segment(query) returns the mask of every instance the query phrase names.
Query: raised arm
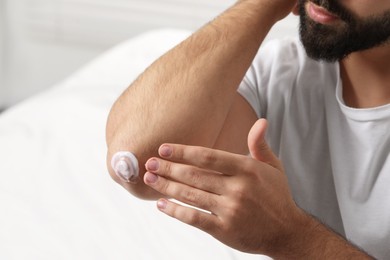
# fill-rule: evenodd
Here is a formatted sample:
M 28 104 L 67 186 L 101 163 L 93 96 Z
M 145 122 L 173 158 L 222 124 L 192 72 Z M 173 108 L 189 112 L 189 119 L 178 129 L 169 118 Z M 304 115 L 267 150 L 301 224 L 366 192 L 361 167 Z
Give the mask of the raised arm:
M 162 197 L 143 183 L 144 164 L 148 158 L 157 155 L 158 147 L 165 142 L 200 145 L 207 147 L 220 147 L 234 152 L 247 153 L 246 136 L 256 117 L 252 109 L 237 93 L 237 89 L 258 50 L 261 43 L 274 23 L 286 16 L 294 6 L 294 1 L 278 0 L 240 0 L 233 6 L 155 62 L 121 95 L 112 108 L 107 125 L 107 141 L 108 149 L 107 162 L 111 177 L 136 196 L 147 199 Z M 135 154 L 140 163 L 140 181 L 136 184 L 127 183 L 116 176 L 110 165 L 110 160 L 114 153 L 121 150 L 130 151 Z

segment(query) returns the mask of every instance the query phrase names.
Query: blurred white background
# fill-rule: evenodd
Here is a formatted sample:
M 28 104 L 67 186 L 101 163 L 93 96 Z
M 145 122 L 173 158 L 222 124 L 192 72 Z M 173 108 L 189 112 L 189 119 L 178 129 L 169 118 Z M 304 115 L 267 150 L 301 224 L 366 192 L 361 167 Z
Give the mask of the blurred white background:
M 0 108 L 9 107 L 22 100 L 55 84 L 104 51 L 124 40 L 148 30 L 160 28 L 175 28 L 195 30 L 232 4 L 235 0 L 0 0 Z M 291 16 L 277 25 L 270 37 L 278 37 L 296 33 L 297 21 L 295 17 Z

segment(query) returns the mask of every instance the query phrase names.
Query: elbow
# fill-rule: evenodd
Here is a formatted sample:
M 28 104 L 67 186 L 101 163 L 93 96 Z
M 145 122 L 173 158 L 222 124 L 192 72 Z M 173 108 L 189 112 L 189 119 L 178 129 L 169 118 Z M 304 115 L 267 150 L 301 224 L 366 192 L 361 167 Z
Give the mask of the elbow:
M 144 164 L 148 158 L 156 155 L 156 149 L 147 144 L 147 142 L 141 140 L 135 141 L 140 136 L 139 131 L 126 124 L 119 124 L 120 121 L 117 114 L 113 113 L 113 108 L 108 118 L 106 128 L 106 138 L 107 150 L 106 165 L 111 178 L 117 183 L 123 187 L 135 197 L 146 200 L 152 200 L 161 198 L 163 195 L 157 192 L 145 184 L 143 180 L 143 177 L 146 171 Z M 136 182 L 129 182 L 117 175 L 111 164 L 111 161 L 114 155 L 120 151 L 131 151 L 138 158 L 138 177 Z
M 111 164 L 112 157 L 116 153 L 109 148 L 107 154 L 106 162 L 108 171 L 110 176 L 116 183 L 120 185 L 124 188 L 132 195 L 140 199 L 147 200 L 155 200 L 164 196 L 157 192 L 148 186 L 144 183 L 143 178 L 145 171 L 145 167 L 140 165 L 139 170 L 138 178 L 135 179 L 129 182 L 117 175 Z

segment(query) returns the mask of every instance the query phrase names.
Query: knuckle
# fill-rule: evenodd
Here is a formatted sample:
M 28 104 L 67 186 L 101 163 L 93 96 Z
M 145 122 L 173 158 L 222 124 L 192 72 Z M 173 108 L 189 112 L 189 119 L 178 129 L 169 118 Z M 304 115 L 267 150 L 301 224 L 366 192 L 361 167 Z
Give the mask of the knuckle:
M 216 163 L 217 162 L 217 158 L 215 154 L 212 150 L 203 150 L 200 157 L 204 165 L 212 165 Z
M 172 196 L 173 194 L 174 196 L 174 190 L 175 190 L 171 183 L 171 182 L 164 180 L 161 179 L 163 178 L 159 178 L 159 182 L 158 180 L 157 184 L 159 187 L 159 191 L 164 194 Z
M 190 225 L 195 226 L 202 229 L 203 230 L 211 231 L 212 230 L 212 226 L 206 217 L 200 214 L 200 213 L 196 211 L 191 214 L 190 215 L 188 220 Z
M 220 225 L 219 230 L 219 232 L 222 234 L 232 234 L 235 228 L 235 227 L 232 221 L 228 220 L 226 220 Z
M 195 168 L 191 168 L 189 169 L 188 170 L 189 180 L 191 184 L 192 185 L 196 187 L 200 184 L 201 180 L 201 176 L 200 175 Z
M 268 145 L 265 140 L 261 140 L 263 141 L 257 146 L 259 147 L 257 147 L 260 152 L 269 153 L 267 152 L 271 151 Z
M 166 161 L 162 161 L 164 162 L 161 162 L 162 166 L 160 171 L 158 172 L 161 174 L 162 174 L 167 177 L 171 177 L 172 173 L 172 168 L 173 170 L 172 163 Z
M 179 208 L 177 205 L 174 204 L 169 207 L 169 208 L 170 209 L 165 211 L 171 216 L 178 219 L 182 219 L 182 217 L 180 213 Z
M 217 208 L 219 204 L 217 200 L 215 199 L 209 199 L 208 203 L 208 207 L 211 209 Z
M 202 222 L 201 218 L 200 218 L 199 214 L 193 213 L 189 214 L 188 215 L 188 220 L 189 224 L 193 225 L 194 226 L 200 226 Z
M 224 227 L 229 229 L 229 225 L 236 222 L 238 220 L 247 214 L 248 210 L 250 211 L 252 209 L 244 208 L 243 205 L 247 205 L 242 201 L 246 199 L 237 198 L 235 198 L 231 200 L 230 199 L 229 204 L 226 205 L 224 215 L 224 222 L 228 225 Z
M 189 190 L 184 190 L 181 195 L 183 199 L 187 202 L 191 203 L 192 204 L 197 203 L 199 201 L 199 197 L 197 193 L 193 190 L 191 189 L 187 189 Z
M 174 148 L 174 153 L 173 151 L 175 159 L 176 159 L 180 161 L 184 159 L 187 152 L 186 151 L 186 147 L 184 146 L 179 145 Z
M 240 208 L 239 203 L 235 202 L 232 202 L 228 209 L 228 210 L 227 214 L 226 214 L 229 220 L 233 220 L 234 219 L 238 216 L 240 215 Z
M 231 191 L 234 198 L 234 201 L 242 201 L 246 196 L 246 190 L 244 186 L 240 183 L 237 183 L 231 187 Z

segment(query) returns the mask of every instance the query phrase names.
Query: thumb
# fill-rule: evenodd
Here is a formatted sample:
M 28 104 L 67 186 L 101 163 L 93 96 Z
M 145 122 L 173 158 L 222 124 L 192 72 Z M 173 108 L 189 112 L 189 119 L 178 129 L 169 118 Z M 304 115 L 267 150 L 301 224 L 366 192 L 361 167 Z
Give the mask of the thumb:
M 265 135 L 267 128 L 268 124 L 266 119 L 259 119 L 252 127 L 248 135 L 248 146 L 251 156 L 256 160 L 264 162 L 281 171 L 284 172 L 283 167 L 280 161 L 272 151 L 268 145 L 265 140 Z

